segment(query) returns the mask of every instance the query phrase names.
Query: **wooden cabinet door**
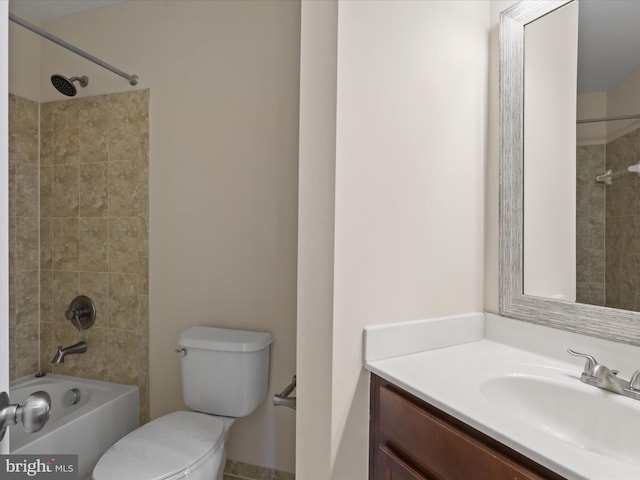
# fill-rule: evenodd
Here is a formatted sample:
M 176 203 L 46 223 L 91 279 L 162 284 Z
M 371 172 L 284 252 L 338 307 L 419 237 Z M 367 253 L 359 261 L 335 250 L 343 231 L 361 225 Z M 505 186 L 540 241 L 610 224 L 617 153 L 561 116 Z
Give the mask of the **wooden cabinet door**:
M 413 480 L 417 479 L 440 480 L 565 480 L 564 478 L 449 415 L 378 377 L 373 376 L 371 387 L 370 456 L 370 480 Z
M 415 465 L 432 472 L 442 478 L 454 480 L 545 480 L 496 450 L 475 439 L 443 420 L 424 410 L 395 392 L 382 387 L 379 398 L 382 412 L 387 412 L 380 418 L 380 428 L 396 451 L 402 451 Z
M 424 476 L 410 465 L 401 459 L 390 449 L 383 445 L 379 445 L 378 448 L 376 462 L 376 474 L 374 477 L 375 480 L 434 480 L 429 477 Z

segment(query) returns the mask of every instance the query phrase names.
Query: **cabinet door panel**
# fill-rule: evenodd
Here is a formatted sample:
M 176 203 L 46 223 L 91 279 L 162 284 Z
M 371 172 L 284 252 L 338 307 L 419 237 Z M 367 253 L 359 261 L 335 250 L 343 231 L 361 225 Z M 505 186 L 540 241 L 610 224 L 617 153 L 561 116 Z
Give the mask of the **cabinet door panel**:
M 387 445 L 424 471 L 433 472 L 435 477 L 453 480 L 544 480 L 544 479 L 495 450 L 464 433 L 448 423 L 424 410 L 398 394 L 382 386 L 379 392 L 379 429 Z
M 392 451 L 384 445 L 379 445 L 377 454 L 376 467 L 377 474 L 374 480 L 434 480 L 423 475 L 401 459 Z

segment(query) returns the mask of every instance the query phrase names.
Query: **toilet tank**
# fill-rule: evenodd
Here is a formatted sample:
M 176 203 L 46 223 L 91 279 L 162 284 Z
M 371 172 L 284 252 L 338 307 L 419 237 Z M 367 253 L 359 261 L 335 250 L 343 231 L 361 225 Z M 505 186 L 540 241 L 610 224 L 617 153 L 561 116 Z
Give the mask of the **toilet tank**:
M 242 417 L 251 414 L 265 398 L 268 390 L 270 344 L 274 341 L 270 333 L 197 326 L 182 332 L 179 339 L 179 344 L 183 350 L 181 361 L 182 385 L 184 402 L 192 410 L 209 414 L 232 417 Z

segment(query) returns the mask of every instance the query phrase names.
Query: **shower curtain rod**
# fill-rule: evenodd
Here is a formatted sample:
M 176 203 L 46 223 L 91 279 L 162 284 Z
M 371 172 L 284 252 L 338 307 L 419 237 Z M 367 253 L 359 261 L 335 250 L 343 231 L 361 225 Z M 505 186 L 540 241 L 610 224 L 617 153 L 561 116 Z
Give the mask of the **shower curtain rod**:
M 138 82 L 138 75 L 130 75 L 123 71 L 107 63 L 83 50 L 48 32 L 14 14 L 9 11 L 9 20 L 20 25 L 25 28 L 57 44 L 62 47 L 67 49 L 88 60 L 128 80 L 131 86 L 135 86 Z
M 607 117 L 603 117 L 587 119 L 580 119 L 576 121 L 577 124 L 588 123 L 605 122 L 610 121 L 623 120 L 636 119 L 640 118 L 640 114 L 632 114 L 630 115 L 624 115 Z

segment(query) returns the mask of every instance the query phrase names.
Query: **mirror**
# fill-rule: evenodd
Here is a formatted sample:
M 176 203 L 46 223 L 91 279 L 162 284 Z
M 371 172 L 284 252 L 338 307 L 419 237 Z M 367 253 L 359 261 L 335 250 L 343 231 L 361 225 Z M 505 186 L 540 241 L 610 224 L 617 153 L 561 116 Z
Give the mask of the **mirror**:
M 640 2 L 592 0 L 580 3 L 579 14 L 577 109 L 576 186 L 577 203 L 576 232 L 576 301 L 628 310 L 640 311 L 640 296 L 635 295 L 640 285 L 637 265 L 638 244 L 637 191 L 640 183 L 638 149 L 638 137 L 640 125 L 640 31 L 637 27 L 637 21 L 640 17 Z
M 532 50 L 536 29 L 559 22 L 560 30 L 567 30 L 566 21 L 574 22 L 577 34 L 577 2 L 570 0 L 557 0 L 544 2 L 520 2 L 502 13 L 500 36 L 500 313 L 505 316 L 621 342 L 640 345 L 640 312 L 576 302 L 584 292 L 577 288 L 576 249 L 576 162 L 576 102 L 576 76 L 571 74 L 577 55 L 575 41 L 560 42 L 551 35 L 537 35 L 544 40 Z M 542 181 L 547 194 L 543 201 L 533 199 L 524 181 L 524 176 Z M 536 230 L 547 224 L 551 216 L 556 227 Z M 559 172 L 559 158 L 571 160 Z M 570 187 L 561 185 L 560 178 L 568 179 Z M 526 238 L 536 232 L 545 232 L 537 238 Z M 573 62 L 565 61 L 572 54 Z M 563 69 L 559 75 L 557 68 Z

